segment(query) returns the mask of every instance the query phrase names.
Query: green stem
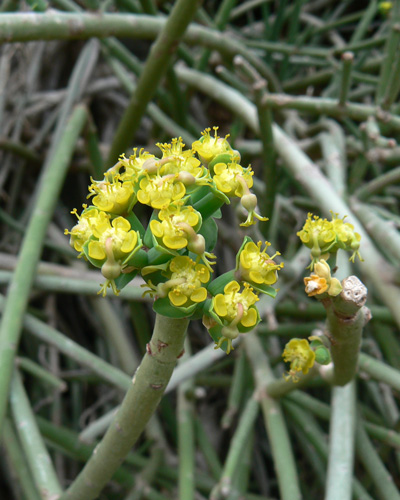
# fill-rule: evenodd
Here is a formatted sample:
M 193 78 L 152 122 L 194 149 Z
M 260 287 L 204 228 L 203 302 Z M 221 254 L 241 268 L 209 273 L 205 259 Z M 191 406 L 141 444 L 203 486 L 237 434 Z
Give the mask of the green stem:
M 362 185 L 354 194 L 359 200 L 363 201 L 370 196 L 374 194 L 380 193 L 386 187 L 396 183 L 400 183 L 400 167 L 397 167 L 385 173 Z M 399 159 L 400 161 L 400 154 Z
M 61 379 L 28 358 L 18 357 L 16 360 L 16 365 L 21 369 L 45 383 L 46 385 L 51 387 L 55 390 L 59 392 L 64 392 L 67 388 L 67 384 Z
M 343 290 L 340 295 L 331 300 L 330 298 L 322 300 L 327 312 L 327 321 L 326 325 L 327 333 L 331 341 L 330 349 L 333 363 L 333 373 L 332 384 L 344 386 L 352 380 L 356 374 L 363 327 L 365 322 L 369 320 L 370 314 L 369 309 L 362 307 L 365 303 L 367 295 L 366 287 L 354 276 L 350 276 L 342 281 Z
M 225 498 L 230 495 L 234 476 L 240 468 L 244 445 L 248 439 L 258 414 L 260 405 L 257 394 L 254 394 L 247 402 L 239 421 L 238 426 L 232 439 L 221 477 L 220 481 L 213 490 L 210 497 L 210 500 L 216 500 L 220 498 Z
M 235 361 L 234 370 L 228 398 L 227 407 L 221 419 L 221 425 L 224 430 L 230 427 L 240 407 L 246 385 L 246 369 L 247 363 L 244 351 L 240 348 L 239 354 Z
M 18 372 L 14 372 L 10 397 L 11 409 L 17 431 L 35 483 L 41 495 L 44 500 L 49 500 L 57 498 L 62 493 L 62 489 L 59 483 L 49 455 L 46 449 L 36 423 L 35 418 L 26 393 L 20 376 Z
M 348 94 L 350 89 L 351 83 L 351 75 L 352 67 L 354 59 L 354 54 L 351 52 L 346 52 L 341 55 L 342 63 L 342 69 L 340 90 L 339 101 L 339 106 L 345 106 L 347 103 Z
M 256 385 L 257 395 L 261 406 L 274 460 L 279 488 L 282 500 L 299 500 L 301 495 L 296 467 L 288 433 L 279 403 L 267 395 L 266 388 L 274 379 L 269 363 L 258 338 L 254 334 L 250 333 L 244 337 L 245 346 L 247 355 L 251 364 Z
M 196 440 L 199 447 L 202 453 L 207 464 L 209 470 L 213 478 L 218 481 L 222 473 L 222 467 L 219 459 L 214 447 L 213 443 L 211 443 L 210 438 L 203 426 L 201 421 L 198 416 L 194 421 L 195 426 Z
M 361 422 L 357 422 L 356 431 L 356 446 L 357 456 L 364 466 L 369 476 L 372 480 L 381 500 L 399 500 L 400 496 L 399 492 L 393 481 L 393 479 L 376 451 L 367 434 Z
M 353 463 L 354 457 L 354 444 L 355 422 L 356 418 L 355 413 L 355 381 L 343 387 L 334 387 L 332 391 L 332 397 L 330 429 L 328 467 L 327 482 L 325 500 L 335 500 L 339 498 L 345 500 L 351 500 L 352 494 Z
M 62 137 L 44 176 L 21 249 L 18 263 L 10 285 L 0 329 L 0 434 L 3 425 L 15 355 L 17 350 L 22 327 L 23 316 L 28 303 L 29 295 L 40 256 L 47 228 L 53 214 L 63 181 L 78 138 L 87 118 L 86 109 L 82 106 L 77 106 L 72 113 L 68 121 Z
M 84 468 L 60 500 L 92 500 L 96 498 L 110 479 L 141 434 L 144 428 L 157 406 L 164 392 L 176 363 L 176 359 L 182 352 L 184 339 L 189 320 L 185 319 L 172 319 L 157 315 L 153 335 L 147 347 L 147 352 L 133 379 L 130 387 L 112 424 Z
M 4 433 L 3 442 L 8 463 L 11 467 L 14 474 L 12 474 L 11 480 L 18 482 L 26 500 L 42 500 L 33 481 L 30 471 L 27 464 L 26 457 L 19 443 L 12 424 L 10 420 L 7 417 L 4 424 Z
M 194 500 L 195 490 L 194 478 L 195 460 L 194 431 L 194 412 L 193 403 L 191 400 L 191 394 L 193 394 L 194 384 L 193 377 L 179 385 L 178 390 L 177 408 L 178 430 L 178 446 L 179 468 L 179 478 L 178 483 L 179 493 L 178 500 Z M 180 361 L 180 363 L 190 360 L 191 356 L 190 342 L 186 337 L 185 346 L 185 352 Z
M 400 391 L 400 371 L 366 354 L 361 353 L 359 357 L 359 370 L 374 379 L 381 382 L 387 383 L 391 387 L 397 391 Z
M 140 125 L 141 119 L 145 113 L 148 102 L 152 99 L 159 84 L 162 78 L 167 71 L 174 53 L 186 29 L 196 12 L 199 2 L 194 0 L 178 0 L 174 5 L 171 13 L 163 29 L 158 36 L 151 48 L 150 52 L 138 81 L 136 89 L 121 120 L 110 148 L 108 159 L 108 164 L 113 165 L 119 156 L 129 145 L 136 131 Z

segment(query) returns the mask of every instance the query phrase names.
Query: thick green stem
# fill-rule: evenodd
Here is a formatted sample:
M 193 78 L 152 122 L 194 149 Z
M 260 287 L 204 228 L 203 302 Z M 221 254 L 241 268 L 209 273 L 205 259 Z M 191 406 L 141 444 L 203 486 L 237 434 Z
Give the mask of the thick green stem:
M 108 163 L 111 165 L 115 163 L 121 153 L 125 151 L 139 126 L 146 109 L 148 103 L 153 97 L 162 77 L 166 73 L 175 50 L 187 27 L 195 14 L 198 7 L 198 1 L 192 0 L 178 0 L 175 4 L 166 24 L 154 43 L 138 81 L 136 89 L 122 118 L 115 135 L 109 152 Z
M 344 386 L 353 379 L 357 370 L 358 357 L 361 341 L 362 330 L 365 322 L 369 320 L 370 314 L 369 310 L 363 306 L 366 300 L 367 294 L 367 289 L 356 276 L 350 276 L 342 281 L 343 290 L 340 295 L 332 299 L 323 300 L 327 313 L 327 332 L 331 342 L 330 348 L 332 359 L 334 365 L 332 383 L 336 385 Z
M 61 139 L 43 178 L 37 200 L 24 239 L 17 266 L 10 285 L 0 329 L 0 434 L 4 419 L 15 354 L 17 350 L 22 327 L 23 317 L 28 301 L 30 291 L 41 252 L 47 228 L 53 214 L 54 208 L 57 202 L 63 181 L 78 138 L 87 118 L 86 109 L 82 106 L 78 106 L 74 110 L 67 124 Z
M 82 471 L 60 500 L 93 500 L 97 497 L 124 459 L 141 434 L 144 428 L 157 406 L 164 392 L 176 363 L 177 359 L 182 352 L 185 335 L 189 320 L 185 319 L 172 319 L 157 315 L 152 339 L 147 346 L 147 352 L 141 364 L 133 378 L 132 383 L 115 418 L 104 437 Z
M 354 447 L 355 417 L 355 381 L 345 387 L 334 387 L 332 393 L 332 409 L 330 427 L 330 439 L 327 481 L 325 500 L 335 500 L 339 498 L 343 500 L 351 500 L 352 493 Z

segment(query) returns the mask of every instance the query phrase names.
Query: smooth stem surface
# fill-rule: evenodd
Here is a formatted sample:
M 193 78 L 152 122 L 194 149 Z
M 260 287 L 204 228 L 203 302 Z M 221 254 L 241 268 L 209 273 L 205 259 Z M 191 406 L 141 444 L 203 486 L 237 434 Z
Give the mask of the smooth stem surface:
M 248 400 L 240 418 L 239 424 L 231 441 L 227 457 L 224 466 L 220 481 L 213 490 L 210 497 L 210 500 L 215 500 L 228 497 L 231 493 L 233 481 L 236 473 L 237 474 L 241 466 L 242 456 L 245 444 L 249 439 L 257 416 L 259 411 L 259 402 L 257 399 L 257 393 Z
M 147 105 L 154 95 L 161 79 L 167 71 L 170 62 L 182 36 L 197 10 L 199 1 L 195 0 L 177 0 L 167 21 L 164 28 L 160 33 L 151 48 L 150 52 L 138 81 L 136 88 L 126 109 L 117 130 L 110 148 L 108 160 L 109 165 L 113 165 L 120 155 L 129 145 L 140 125 L 141 120 L 146 110 Z
M 344 386 L 354 378 L 357 368 L 358 359 L 361 342 L 362 331 L 365 323 L 369 318 L 370 313 L 368 309 L 363 307 L 367 296 L 367 289 L 356 276 L 351 276 L 342 281 L 343 290 L 340 295 L 332 299 L 328 298 L 323 301 L 327 314 L 326 330 L 331 342 L 330 350 L 334 366 L 332 384 Z
M 329 447 L 328 470 L 326 488 L 325 500 L 335 500 L 339 498 L 342 500 L 351 500 L 352 494 L 354 448 L 355 416 L 355 383 L 354 381 L 343 387 L 334 387 L 332 391 L 331 415 L 330 428 Z
M 76 142 L 87 119 L 87 113 L 85 107 L 77 105 L 68 121 L 62 138 L 42 180 L 41 186 L 23 242 L 17 266 L 11 282 L 9 288 L 0 329 L 0 434 L 3 425 L 15 355 L 17 350 L 23 321 L 23 316 L 28 303 L 29 295 L 42 249 L 46 231 L 54 211 L 69 163 L 75 148 Z
M 111 478 L 141 434 L 144 428 L 157 406 L 164 392 L 176 363 L 177 359 L 182 352 L 186 330 L 189 322 L 187 319 L 172 319 L 157 315 L 152 338 L 147 347 L 147 351 L 134 377 L 126 395 L 116 416 L 104 437 L 82 471 L 60 500 L 94 500 Z
M 299 482 L 293 452 L 290 441 L 283 414 L 281 409 L 279 403 L 267 395 L 267 385 L 274 380 L 272 372 L 260 341 L 254 333 L 250 333 L 243 337 L 247 356 L 251 365 L 256 385 L 257 394 L 262 410 L 274 461 L 281 496 L 281 500 L 300 500 L 302 496 L 300 490 Z
M 358 422 L 356 428 L 356 446 L 357 456 L 364 466 L 369 476 L 372 480 L 381 500 L 400 500 L 400 495 L 392 477 L 379 456 L 369 438 L 361 422 Z
M 36 423 L 35 418 L 26 393 L 19 373 L 16 370 L 13 377 L 10 400 L 12 414 L 19 437 L 35 483 L 43 500 L 54 500 L 58 495 L 62 493 L 62 489 L 59 483 L 49 455 L 43 441 Z

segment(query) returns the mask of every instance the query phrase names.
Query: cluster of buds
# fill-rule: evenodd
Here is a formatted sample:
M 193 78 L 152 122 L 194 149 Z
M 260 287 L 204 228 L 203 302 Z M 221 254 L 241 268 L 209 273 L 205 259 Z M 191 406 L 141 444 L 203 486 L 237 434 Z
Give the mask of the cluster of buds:
M 338 215 L 331 212 L 333 220 L 322 219 L 309 213 L 303 228 L 297 234 L 304 245 L 311 249 L 311 263 L 308 267 L 311 271 L 310 276 L 304 278 L 305 292 L 310 297 L 315 297 L 320 300 L 335 299 L 342 291 L 342 286 L 339 280 L 333 276 L 328 260 L 332 255 L 335 259 L 339 249 L 352 252 L 350 259 L 353 263 L 356 257 L 362 260 L 359 250 L 361 236 L 355 232 L 352 224 L 344 222 L 345 216 L 342 220 Z M 310 342 L 305 339 L 293 339 L 286 345 L 282 356 L 285 362 L 291 362 L 287 377 L 297 381 L 299 372 L 306 374 L 315 362 L 322 364 L 328 364 L 330 360 L 329 346 L 324 344 L 322 340 L 317 337 L 310 337 Z
M 240 154 L 231 147 L 227 139 L 218 136 L 216 127 L 213 137 L 207 128 L 199 140 L 194 142 L 191 148 L 185 150 L 181 138 L 173 139 L 170 144 L 157 144 L 161 152 L 159 158 L 143 150 L 136 151 L 128 158 L 121 156 L 117 164 L 108 170 L 101 181 L 92 180 L 88 196 L 92 202 L 91 206 L 84 205 L 80 215 L 74 210 L 79 222 L 69 231 L 71 245 L 95 267 L 100 268 L 105 280 L 99 293 L 105 296 L 109 286 L 116 294 L 138 274 L 144 277 L 146 292 L 155 299 L 153 307 L 156 312 L 171 318 L 202 318 L 217 346 L 229 352 L 232 347 L 232 340 L 242 333 L 250 330 L 261 320 L 255 305 L 261 292 L 274 297 L 277 291 L 271 286 L 277 281 L 277 271 L 284 266 L 273 260 L 279 253 L 269 256 L 267 252 L 268 241 L 263 249 L 246 236 L 237 256 L 235 269 L 213 279 L 216 256 L 212 253 L 217 241 L 217 226 L 214 219 L 221 217 L 220 207 L 237 197 L 249 216 L 241 226 L 246 227 L 266 218 L 257 213 L 257 196 L 250 191 L 253 184 L 253 172 L 250 166 L 245 168 L 240 163 Z M 134 212 L 137 205 L 146 205 L 153 210 L 149 223 L 144 225 Z

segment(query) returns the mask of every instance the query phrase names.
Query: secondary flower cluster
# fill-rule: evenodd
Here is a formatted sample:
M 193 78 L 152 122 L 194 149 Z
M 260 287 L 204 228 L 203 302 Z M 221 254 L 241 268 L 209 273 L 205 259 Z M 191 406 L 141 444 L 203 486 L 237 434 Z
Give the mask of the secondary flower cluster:
M 305 290 L 308 296 L 323 300 L 335 298 L 342 292 L 342 286 L 338 279 L 332 276 L 331 267 L 327 261 L 331 255 L 336 256 L 339 249 L 353 252 L 350 259 L 353 263 L 356 256 L 362 261 L 359 251 L 361 236 L 354 231 L 354 226 L 346 222 L 337 215 L 332 212 L 332 220 L 322 219 L 309 213 L 302 230 L 297 233 L 303 244 L 311 249 L 311 263 L 308 268 L 312 271 L 310 276 L 304 278 Z M 285 362 L 291 362 L 287 377 L 297 381 L 299 372 L 306 374 L 315 362 L 326 364 L 330 362 L 330 355 L 329 348 L 322 343 L 321 339 L 314 337 L 310 337 L 311 342 L 305 339 L 292 339 L 286 346 L 282 355 Z
M 139 273 L 146 282 L 146 292 L 155 298 L 154 309 L 157 313 L 174 318 L 192 317 L 201 318 L 218 346 L 229 352 L 232 347 L 232 339 L 254 327 L 260 320 L 256 304 L 260 292 L 275 297 L 277 291 L 271 286 L 277 281 L 277 271 L 284 266 L 273 261 L 279 253 L 269 256 L 267 252 L 268 241 L 263 249 L 246 236 L 238 253 L 236 269 L 212 280 L 216 256 L 212 253 L 217 241 L 217 226 L 214 219 L 221 216 L 220 208 L 236 197 L 249 215 L 242 226 L 246 227 L 255 223 L 256 219 L 267 220 L 256 212 L 257 198 L 250 190 L 253 184 L 253 172 L 250 166 L 244 168 L 240 163 L 240 154 L 229 145 L 228 138 L 219 137 L 215 126 L 213 137 L 207 128 L 199 140 L 193 143 L 191 149 L 185 149 L 181 138 L 172 139 L 171 143 L 157 145 L 161 151 L 159 157 L 142 150 L 135 149 L 129 159 L 122 155 L 116 165 L 108 170 L 101 181 L 92 180 L 89 190 L 92 206 L 84 205 L 81 215 L 73 210 L 79 222 L 69 231 L 71 245 L 86 259 L 101 271 L 105 279 L 100 291 L 104 297 L 109 286 L 116 294 Z M 151 207 L 152 214 L 146 227 L 133 211 L 139 205 Z

